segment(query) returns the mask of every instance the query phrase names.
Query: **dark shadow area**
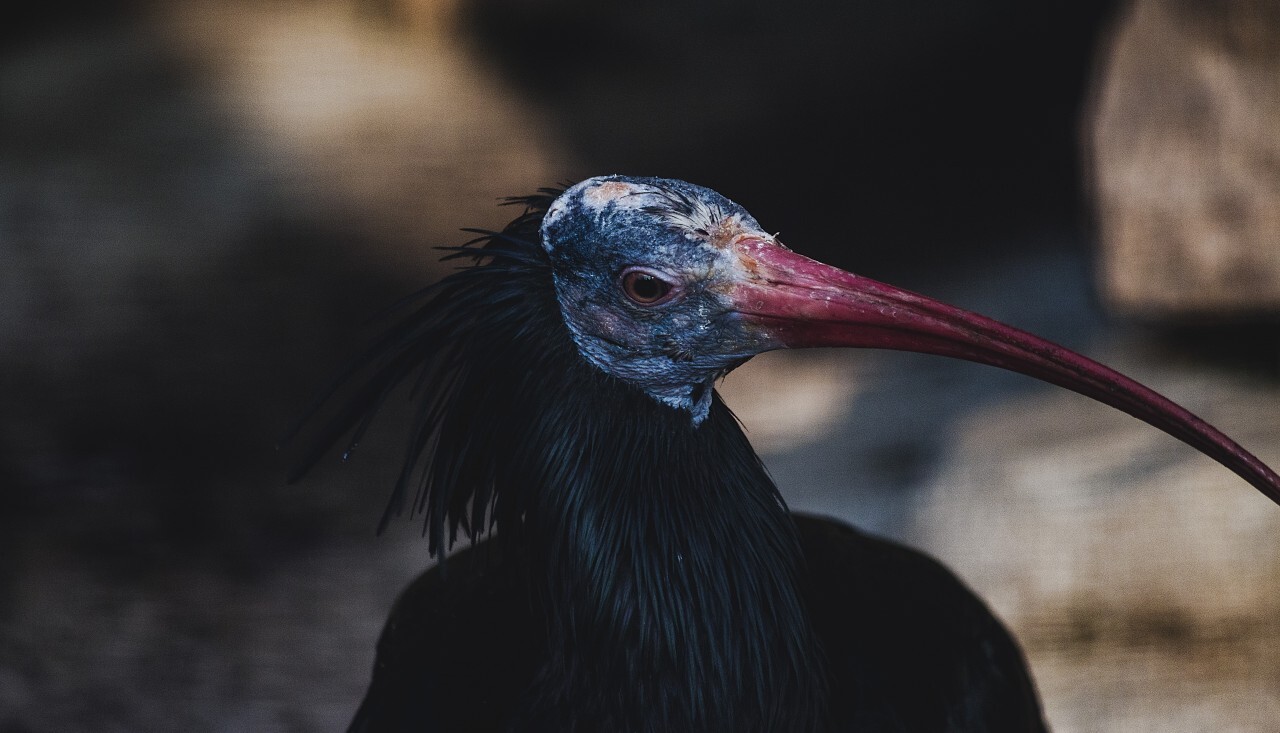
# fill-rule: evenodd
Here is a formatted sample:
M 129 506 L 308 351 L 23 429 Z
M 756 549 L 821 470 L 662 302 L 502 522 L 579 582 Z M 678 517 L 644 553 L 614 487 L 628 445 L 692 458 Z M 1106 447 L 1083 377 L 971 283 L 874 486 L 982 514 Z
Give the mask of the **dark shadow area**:
M 268 476 L 278 467 L 273 445 L 313 387 L 340 358 L 370 309 L 413 283 L 393 284 L 357 252 L 374 247 L 370 233 L 321 225 L 290 205 L 200 89 L 202 82 L 145 33 L 113 20 L 95 37 L 76 27 L 63 50 L 32 50 L 8 68 L 0 135 L 7 174 L 20 183 L 3 197 L 3 236 L 8 248 L 5 390 L 4 500 L 27 516 L 70 513 L 92 519 L 85 531 L 105 545 L 220 555 L 242 540 L 250 545 L 230 551 L 245 560 L 261 555 L 254 542 L 285 543 L 303 530 L 256 525 L 298 517 L 298 512 L 326 500 L 252 476 Z M 125 528 L 103 519 L 128 516 Z
M 1145 328 L 1162 358 L 1175 360 L 1209 369 L 1240 373 L 1256 378 L 1280 381 L 1280 323 L 1274 318 L 1260 317 L 1255 319 L 1237 320 L 1226 322 L 1205 322 L 1174 325 L 1146 324 Z
M 469 19 L 481 46 L 538 106 L 549 109 L 563 138 L 597 171 L 671 175 L 730 192 L 764 223 L 777 222 L 784 239 L 823 259 L 864 272 L 952 265 L 999 254 L 999 248 L 1028 246 L 1018 235 L 1046 228 L 1079 231 L 1084 221 L 1078 124 L 1097 43 L 1116 3 L 1096 0 L 1047 9 L 999 0 L 973 3 L 654 3 L 642 8 L 570 1 L 535 4 L 480 0 L 469 6 Z
M 282 184 L 281 164 L 243 135 L 210 87 L 210 80 L 129 6 L 106 6 L 66 24 L 52 9 L 7 32 L 0 74 L 0 245 L 5 263 L 0 283 L 0 585 L 0 729 L 17 731 L 96 730 L 337 730 L 359 692 L 368 662 L 360 660 L 347 678 L 340 671 L 372 653 L 363 619 L 381 616 L 396 588 L 342 579 L 345 568 L 366 577 L 370 562 L 341 560 L 345 541 L 370 538 L 382 496 L 365 470 L 302 487 L 286 485 L 276 443 L 320 384 L 350 352 L 371 312 L 418 284 L 412 274 L 398 278 L 363 254 L 380 246 L 380 233 L 335 225 L 342 213 L 304 201 Z M 359 632 L 332 633 L 348 622 Z
M 104 26 L 127 24 L 137 19 L 148 5 L 147 0 L 65 0 L 57 3 L 24 3 L 6 10 L 4 23 L 0 23 L 0 60 L 24 49 L 61 41 L 71 34 L 100 32 Z

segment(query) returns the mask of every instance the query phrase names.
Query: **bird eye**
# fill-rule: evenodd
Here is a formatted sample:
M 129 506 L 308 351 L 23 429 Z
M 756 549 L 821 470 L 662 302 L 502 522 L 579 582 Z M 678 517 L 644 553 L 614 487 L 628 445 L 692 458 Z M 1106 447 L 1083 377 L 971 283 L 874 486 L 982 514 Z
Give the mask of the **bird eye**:
M 671 299 L 676 291 L 675 287 L 656 273 L 643 268 L 629 268 L 623 272 L 620 282 L 623 292 L 630 300 L 639 305 L 650 306 L 661 304 Z

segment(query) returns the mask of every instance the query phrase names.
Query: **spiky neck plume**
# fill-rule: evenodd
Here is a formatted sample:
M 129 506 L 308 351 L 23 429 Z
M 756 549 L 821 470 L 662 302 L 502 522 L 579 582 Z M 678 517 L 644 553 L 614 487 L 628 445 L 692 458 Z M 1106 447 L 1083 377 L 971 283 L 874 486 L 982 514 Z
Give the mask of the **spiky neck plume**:
M 461 532 L 471 538 L 494 528 L 505 557 L 521 557 L 520 571 L 546 624 L 546 662 L 528 695 L 522 718 L 529 729 L 673 731 L 810 731 L 821 717 L 824 689 L 812 632 L 797 586 L 800 558 L 793 525 L 773 484 L 728 409 L 715 397 L 706 420 L 695 426 L 686 411 L 662 404 L 641 390 L 592 366 L 581 357 L 559 313 L 549 260 L 537 240 L 539 224 L 556 191 L 518 200 L 527 210 L 502 232 L 488 232 L 450 256 L 476 262 L 419 294 L 420 306 L 343 377 L 347 382 L 367 370 L 372 375 L 340 411 L 316 444 L 329 444 L 354 429 L 354 443 L 387 397 L 402 382 L 411 381 L 419 403 L 404 464 L 385 518 L 406 510 L 423 515 L 430 553 L 441 556 Z

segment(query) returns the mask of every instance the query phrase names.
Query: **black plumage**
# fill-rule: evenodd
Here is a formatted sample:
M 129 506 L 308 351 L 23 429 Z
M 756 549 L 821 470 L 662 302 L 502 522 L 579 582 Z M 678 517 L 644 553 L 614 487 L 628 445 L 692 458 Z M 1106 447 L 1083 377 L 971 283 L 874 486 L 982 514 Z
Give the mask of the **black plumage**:
M 402 469 L 386 517 L 408 510 L 423 516 L 429 551 L 442 561 L 403 592 L 383 632 L 371 685 L 351 731 L 1044 731 L 1035 690 L 1016 642 L 982 603 L 941 565 L 913 550 L 862 534 L 835 521 L 791 515 L 736 420 L 711 387 L 716 378 L 754 353 L 783 343 L 772 330 L 776 315 L 741 317 L 733 308 L 738 276 L 766 283 L 760 229 L 744 210 L 714 193 L 676 181 L 611 177 L 512 201 L 525 211 L 501 232 L 488 232 L 448 256 L 472 262 L 403 305 L 413 310 L 338 381 L 358 386 L 318 431 L 304 468 L 347 433 L 353 447 L 388 396 L 404 385 L 418 402 Z M 461 535 L 479 543 L 445 560 L 444 554 Z M 810 339 L 809 332 L 786 330 L 786 338 Z M 750 291 L 748 310 L 763 303 Z

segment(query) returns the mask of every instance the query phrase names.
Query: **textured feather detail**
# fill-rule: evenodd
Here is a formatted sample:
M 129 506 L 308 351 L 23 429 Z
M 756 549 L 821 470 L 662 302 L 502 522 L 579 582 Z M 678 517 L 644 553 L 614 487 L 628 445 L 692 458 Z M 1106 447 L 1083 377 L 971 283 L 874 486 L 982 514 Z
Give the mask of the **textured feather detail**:
M 563 320 L 548 259 L 538 239 L 539 224 L 556 191 L 544 190 L 535 196 L 511 200 L 525 211 L 501 232 L 470 230 L 479 236 L 445 257 L 472 263 L 401 304 L 410 312 L 339 376 L 354 389 L 316 433 L 316 446 L 304 454 L 303 471 L 348 433 L 356 441 L 393 392 L 407 388 L 416 405 L 403 460 L 382 524 L 405 512 L 422 516 L 429 552 L 441 558 L 460 534 L 473 540 L 490 529 L 525 586 L 543 630 L 544 660 L 521 705 L 519 730 L 816 731 L 824 709 L 825 681 L 799 585 L 801 555 L 795 528 L 775 487 L 727 407 L 713 394 L 708 419 L 694 426 L 687 412 L 661 404 L 636 387 L 584 361 Z
M 342 457 L 348 458 L 389 397 L 409 383 L 408 397 L 417 402 L 401 467 L 378 530 L 382 532 L 391 518 L 409 512 L 422 516 L 430 554 L 441 558 L 462 532 L 472 541 L 498 520 L 495 486 L 501 466 L 492 460 L 492 426 L 477 416 L 501 414 L 501 406 L 486 412 L 486 381 L 506 378 L 491 366 L 504 363 L 507 349 L 554 327 L 556 309 L 548 262 L 538 242 L 538 226 L 545 208 L 558 192 L 545 188 L 533 196 L 507 199 L 504 203 L 524 206 L 524 212 L 500 232 L 466 229 L 479 236 L 460 247 L 443 247 L 445 260 L 471 260 L 463 269 L 403 299 L 383 315 L 396 315 L 415 307 L 381 335 L 362 355 L 342 369 L 284 440 L 294 441 L 308 421 L 316 421 L 327 406 L 331 413 L 312 432 L 289 481 L 299 480 L 344 436 L 350 435 Z

